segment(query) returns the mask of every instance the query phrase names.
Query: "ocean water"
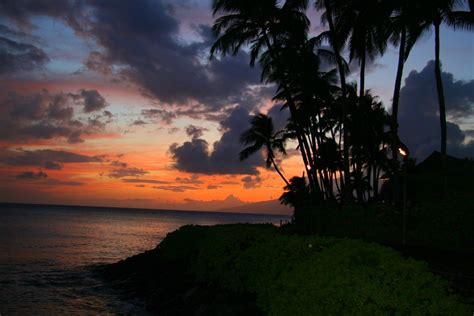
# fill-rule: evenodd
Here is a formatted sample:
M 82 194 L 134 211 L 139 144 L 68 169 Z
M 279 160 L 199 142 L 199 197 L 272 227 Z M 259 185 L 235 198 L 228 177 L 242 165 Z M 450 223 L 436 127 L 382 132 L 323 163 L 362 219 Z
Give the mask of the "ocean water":
M 0 315 L 42 315 L 127 314 L 146 314 L 140 301 L 126 301 L 120 295 L 101 280 L 94 271 L 94 267 L 101 264 L 112 263 L 155 247 L 168 233 L 186 224 L 210 225 L 229 223 L 275 223 L 286 217 L 282 216 L 191 212 L 59 206 L 5 205 L 0 205 Z

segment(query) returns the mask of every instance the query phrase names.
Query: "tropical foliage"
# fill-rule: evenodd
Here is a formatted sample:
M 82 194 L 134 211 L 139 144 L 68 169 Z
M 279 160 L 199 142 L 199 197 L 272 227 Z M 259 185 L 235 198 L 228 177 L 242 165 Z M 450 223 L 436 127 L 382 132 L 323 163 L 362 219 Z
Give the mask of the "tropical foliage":
M 239 293 L 251 293 L 262 313 L 272 315 L 323 315 L 356 314 L 435 314 L 458 315 L 468 314 L 472 308 L 459 297 L 450 293 L 448 282 L 432 274 L 425 263 L 405 258 L 392 249 L 364 241 L 315 236 L 284 235 L 271 225 L 220 225 L 209 227 L 185 226 L 167 236 L 157 249 L 164 274 L 176 271 L 171 277 L 174 283 L 185 275 L 189 276 L 193 285 L 204 284 L 230 291 L 234 296 Z
M 277 86 L 274 100 L 282 104 L 282 109 L 289 109 L 290 117 L 287 125 L 282 131 L 274 131 L 271 118 L 258 113 L 251 123 L 251 128 L 242 135 L 242 142 L 249 146 L 242 151 L 241 160 L 263 148 L 267 149 L 267 166 L 273 166 L 285 183 L 285 192 L 280 201 L 294 205 L 303 197 L 313 203 L 324 201 L 345 201 L 354 200 L 361 203 L 379 199 L 379 183 L 382 177 L 391 177 L 397 189 L 397 179 L 399 171 L 398 107 L 404 64 L 418 39 L 433 28 L 435 36 L 436 69 L 435 73 L 440 110 L 441 140 L 441 153 L 446 154 L 447 139 L 445 102 L 441 78 L 440 43 L 440 25 L 444 23 L 455 28 L 472 29 L 473 21 L 472 2 L 457 0 L 425 0 L 421 1 L 393 0 L 316 0 L 313 7 L 322 12 L 322 22 L 329 25 L 329 29 L 312 38 L 309 32 L 310 22 L 307 16 L 309 2 L 305 0 L 289 0 L 282 2 L 275 0 L 214 0 L 212 4 L 216 18 L 213 29 L 217 39 L 211 49 L 211 58 L 216 54 L 236 54 L 243 48 L 249 49 L 251 58 L 250 65 L 260 64 L 262 81 Z M 367 63 L 384 54 L 390 43 L 399 46 L 399 58 L 395 83 L 391 116 L 386 112 L 381 102 L 366 89 L 365 78 Z M 301 155 L 304 167 L 303 177 L 287 180 L 279 167 L 275 154 L 279 152 L 285 154 L 285 145 L 289 139 L 295 142 Z M 348 83 L 346 77 L 350 70 L 348 64 L 354 65 L 353 61 L 357 61 L 359 70 L 358 84 Z M 343 58 L 347 51 L 348 62 Z M 398 193 L 394 192 L 394 198 L 398 199 Z

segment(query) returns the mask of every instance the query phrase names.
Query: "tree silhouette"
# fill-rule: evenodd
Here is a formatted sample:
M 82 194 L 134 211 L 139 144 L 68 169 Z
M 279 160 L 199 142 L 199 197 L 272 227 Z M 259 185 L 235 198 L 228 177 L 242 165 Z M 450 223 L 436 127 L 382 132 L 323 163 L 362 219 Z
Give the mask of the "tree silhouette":
M 290 179 L 290 184 L 284 187 L 285 192 L 281 195 L 279 199 L 282 204 L 286 205 L 290 205 L 296 208 L 301 205 L 309 199 L 310 195 L 309 189 L 306 183 L 304 175 L 301 177 L 294 177 Z
M 235 55 L 244 44 L 250 46 L 250 65 L 253 66 L 260 55 L 264 50 L 275 61 L 279 60 L 279 43 L 286 39 L 295 39 L 299 37 L 306 37 L 309 25 L 309 21 L 305 13 L 308 1 L 302 0 L 285 1 L 282 6 L 275 0 L 264 0 L 260 1 L 244 0 L 237 1 L 233 0 L 214 0 L 212 3 L 213 15 L 218 16 L 213 26 L 214 33 L 217 38 L 211 49 L 211 59 L 217 51 L 223 55 L 231 53 Z M 309 145 L 303 137 L 303 131 L 298 120 L 293 119 L 301 155 L 312 189 L 318 190 L 315 180 L 311 171 L 313 169 Z M 292 118 L 296 117 L 296 106 L 291 95 L 285 95 Z M 278 71 L 285 72 L 285 65 L 278 64 Z
M 291 115 L 284 132 L 275 133 L 271 119 L 262 113 L 252 119 L 251 128 L 242 135 L 241 141 L 248 146 L 240 154 L 242 160 L 265 147 L 267 154 L 267 166 L 273 166 L 285 183 L 288 192 L 295 184 L 302 195 L 290 191 L 284 200 L 296 205 L 295 197 L 319 202 L 323 201 L 355 199 L 360 203 L 378 199 L 379 180 L 388 172 L 396 183 L 398 167 L 398 111 L 401 85 L 405 62 L 419 37 L 435 25 L 437 59 L 437 83 L 441 117 L 444 121 L 444 136 L 446 127 L 439 55 L 439 27 L 442 22 L 457 28 L 472 29 L 472 11 L 454 11 L 456 0 L 393 0 L 389 1 L 373 0 L 316 0 L 316 10 L 324 10 L 322 21 L 330 25 L 328 30 L 311 39 L 308 34 L 309 21 L 305 14 L 308 1 L 298 0 L 279 1 L 275 0 L 252 1 L 248 0 L 213 0 L 213 12 L 216 17 L 213 29 L 217 38 L 211 49 L 211 58 L 218 53 L 222 55 L 235 54 L 243 47 L 248 47 L 250 54 L 250 65 L 260 64 L 262 81 L 276 85 L 276 93 L 273 99 L 282 103 L 282 108 L 288 108 Z M 391 118 L 378 99 L 365 89 L 365 74 L 367 61 L 383 54 L 389 42 L 399 46 L 398 63 Z M 297 177 L 287 181 L 275 160 L 275 152 L 285 153 L 284 142 L 287 138 L 294 140 L 301 154 L 304 167 L 303 177 Z M 346 79 L 348 67 L 342 55 L 343 49 L 347 44 L 350 60 L 358 60 L 360 65 L 359 85 L 347 84 Z M 322 47 L 326 41 L 332 46 L 332 51 Z M 392 153 L 391 163 L 389 157 L 390 145 Z M 465 5 L 473 3 L 464 0 Z
M 349 0 L 345 1 L 337 1 L 337 5 L 334 10 L 336 18 L 335 23 L 336 30 L 343 42 L 347 41 L 350 54 L 350 60 L 358 59 L 360 65 L 359 96 L 362 97 L 365 91 L 365 76 L 367 60 L 373 60 L 378 54 L 382 55 L 385 51 L 387 47 L 387 31 L 390 25 L 390 8 L 384 1 L 376 0 Z
M 276 150 L 285 155 L 286 154 L 284 132 L 281 131 L 274 133 L 274 126 L 271 118 L 266 115 L 260 113 L 252 117 L 251 122 L 251 127 L 241 135 L 240 141 L 245 145 L 251 145 L 240 151 L 240 160 L 244 160 L 253 154 L 260 151 L 263 147 L 266 151 L 266 163 L 267 167 L 273 166 L 287 186 L 291 188 L 291 185 L 283 175 L 275 161 L 275 150 Z
M 393 195 L 396 201 L 398 198 L 398 179 L 398 172 L 399 168 L 398 155 L 399 142 L 398 131 L 398 117 L 400 94 L 404 68 L 405 63 L 413 47 L 420 37 L 423 31 L 422 22 L 419 18 L 422 7 L 420 2 L 408 0 L 396 0 L 391 3 L 393 12 L 392 19 L 392 23 L 390 29 L 390 39 L 393 44 L 399 46 L 398 63 L 392 102 L 391 128 L 392 134 L 391 144 L 392 160 L 392 169 Z
M 341 118 L 342 125 L 341 125 L 343 136 L 343 158 L 344 180 L 341 184 L 344 190 L 344 183 L 348 184 L 350 183 L 349 160 L 349 136 L 347 127 L 347 103 L 345 99 L 346 97 L 346 73 L 347 67 L 345 67 L 343 59 L 341 55 L 341 49 L 343 45 L 341 39 L 336 31 L 333 14 L 333 10 L 334 6 L 337 6 L 337 0 L 315 0 L 315 7 L 320 10 L 324 8 L 326 12 L 322 15 L 322 19 L 323 26 L 326 21 L 329 25 L 329 34 L 328 39 L 334 51 L 336 58 L 336 63 L 338 67 L 339 75 L 342 97 Z M 344 198 L 350 197 L 347 193 Z M 346 190 L 346 192 L 350 192 L 350 190 Z
M 456 29 L 461 28 L 471 30 L 474 24 L 474 18 L 472 12 L 462 11 L 455 11 L 456 6 L 460 4 L 461 1 L 453 0 L 422 0 L 423 12 L 420 18 L 423 22 L 424 30 L 428 32 L 433 26 L 435 35 L 435 76 L 439 106 L 441 137 L 441 152 L 444 157 L 447 153 L 447 132 L 446 111 L 446 107 L 444 91 L 442 79 L 442 74 L 440 52 L 440 48 L 441 44 L 440 39 L 440 28 L 443 23 L 446 23 Z

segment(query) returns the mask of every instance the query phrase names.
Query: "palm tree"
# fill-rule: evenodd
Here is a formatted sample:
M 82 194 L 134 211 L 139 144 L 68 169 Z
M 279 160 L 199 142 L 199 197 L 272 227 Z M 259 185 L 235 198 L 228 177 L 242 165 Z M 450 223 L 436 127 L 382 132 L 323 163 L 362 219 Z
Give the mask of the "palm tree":
M 282 5 L 276 0 L 212 0 L 213 16 L 219 15 L 213 26 L 213 32 L 217 38 L 211 49 L 211 58 L 219 51 L 222 55 L 231 54 L 237 54 L 242 46 L 250 45 L 250 63 L 252 67 L 265 48 L 273 60 L 278 60 L 279 50 L 278 46 L 282 39 L 301 37 L 306 37 L 309 25 L 309 21 L 305 13 L 308 0 L 288 0 Z M 296 119 L 296 107 L 290 94 L 286 97 L 294 123 L 300 150 L 305 168 L 309 176 L 312 169 L 312 163 L 309 150 L 309 146 L 302 137 L 303 131 Z M 309 178 L 311 187 L 316 190 L 314 180 L 310 175 Z M 284 72 L 285 66 L 280 64 L 277 68 Z
M 279 83 L 275 100 L 285 101 L 286 96 L 290 95 L 296 107 L 293 118 L 298 120 L 299 125 L 305 133 L 301 136 L 310 145 L 307 152 L 311 153 L 311 169 L 308 177 L 317 180 L 322 191 L 326 198 L 333 198 L 333 188 L 330 182 L 330 172 L 324 165 L 319 157 L 320 148 L 324 143 L 327 125 L 321 124 L 325 121 L 324 113 L 328 106 L 332 106 L 334 94 L 339 93 L 339 88 L 335 85 L 337 70 L 335 69 L 325 72 L 321 70 L 321 59 L 335 60 L 333 53 L 318 47 L 319 41 L 317 37 L 306 40 L 286 40 L 280 47 L 279 59 L 275 61 L 266 53 L 262 54 L 260 61 L 262 68 L 262 76 L 269 82 Z M 278 64 L 290 65 L 283 72 L 279 71 Z M 288 101 L 283 105 L 288 107 Z
M 301 178 L 296 176 L 290 179 L 290 184 L 284 188 L 285 192 L 281 195 L 279 199 L 281 204 L 294 206 L 295 210 L 299 206 L 305 203 L 310 197 L 310 193 L 307 185 L 305 179 L 304 174 Z
M 441 134 L 441 152 L 444 157 L 447 152 L 447 133 L 446 110 L 446 106 L 442 78 L 442 74 L 440 54 L 440 29 L 442 24 L 446 23 L 456 29 L 460 28 L 469 30 L 473 30 L 474 20 L 472 12 L 462 11 L 454 11 L 457 5 L 461 5 L 463 1 L 457 0 L 423 0 L 423 13 L 420 18 L 424 22 L 423 26 L 425 30 L 429 30 L 433 26 L 435 35 L 435 75 L 439 107 Z M 472 1 L 468 3 L 472 4 Z
M 397 0 L 392 3 L 393 16 L 391 28 L 389 29 L 391 42 L 395 45 L 399 45 L 399 50 L 398 63 L 395 84 L 392 102 L 391 129 L 392 135 L 391 145 L 392 159 L 392 167 L 393 195 L 396 200 L 398 196 L 398 170 L 399 166 L 398 159 L 398 149 L 399 145 L 398 130 L 398 117 L 400 94 L 404 68 L 405 63 L 413 47 L 422 34 L 423 30 L 419 18 L 422 7 L 418 1 L 404 0 Z
M 240 159 L 241 161 L 246 159 L 263 148 L 266 150 L 266 161 L 267 167 L 273 166 L 287 186 L 291 188 L 291 185 L 283 175 L 275 161 L 275 150 L 276 150 L 283 154 L 286 154 L 285 145 L 285 139 L 282 132 L 274 133 L 274 126 L 271 118 L 264 114 L 260 113 L 254 116 L 253 116 L 250 123 L 251 127 L 242 134 L 240 140 L 245 145 L 251 145 L 240 152 Z
M 329 25 L 329 42 L 331 43 L 335 55 L 339 73 L 342 97 L 342 111 L 341 115 L 342 117 L 341 121 L 343 125 L 343 159 L 344 179 L 343 186 L 345 184 L 349 185 L 350 181 L 349 144 L 349 139 L 347 125 L 347 114 L 346 93 L 346 69 L 340 52 L 343 45 L 341 43 L 335 27 L 333 15 L 333 6 L 337 4 L 337 0 L 316 0 L 315 5 L 316 9 L 325 9 L 325 12 L 322 17 L 323 24 L 325 24 L 326 20 Z M 345 197 L 350 196 L 347 193 Z M 346 191 L 350 193 L 350 190 Z
M 376 0 L 349 0 L 345 1 L 337 1 L 338 5 L 334 10 L 336 31 L 343 43 L 348 41 L 350 56 L 351 61 L 355 59 L 359 61 L 360 68 L 359 95 L 361 98 L 365 92 L 365 78 L 367 59 L 374 59 L 378 54 L 383 55 L 387 47 L 387 30 L 390 24 L 390 8 L 384 1 Z

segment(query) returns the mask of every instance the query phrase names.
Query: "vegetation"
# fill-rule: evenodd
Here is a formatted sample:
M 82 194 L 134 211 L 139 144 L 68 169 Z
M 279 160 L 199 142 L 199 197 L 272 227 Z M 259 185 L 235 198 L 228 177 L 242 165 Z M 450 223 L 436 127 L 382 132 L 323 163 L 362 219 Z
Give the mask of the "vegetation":
M 181 295 L 176 296 L 171 306 L 183 308 L 190 302 L 201 299 L 200 311 L 205 314 L 238 314 L 237 310 L 228 310 L 229 305 L 209 306 L 203 310 L 210 296 L 218 297 L 220 293 L 227 293 L 231 297 L 247 298 L 240 304 L 247 304 L 252 300 L 257 308 L 251 312 L 275 315 L 364 314 L 427 314 L 470 315 L 473 309 L 451 292 L 447 282 L 429 272 L 425 263 L 401 257 L 396 251 L 375 244 L 354 240 L 312 236 L 283 235 L 272 225 L 222 225 L 209 227 L 186 226 L 168 235 L 155 250 L 126 260 L 110 267 L 108 272 L 118 280 L 130 269 L 134 288 L 143 289 L 149 287 L 148 293 L 163 293 L 150 297 L 148 303 L 159 305 L 164 303 L 168 293 L 184 282 Z M 171 310 L 161 305 L 159 311 L 165 314 Z M 162 279 L 153 279 L 153 274 Z
M 322 22 L 328 24 L 329 30 L 311 38 L 309 34 L 310 22 L 306 15 L 309 2 L 305 0 L 288 0 L 281 3 L 275 0 L 252 1 L 248 0 L 214 0 L 212 6 L 216 18 L 213 29 L 217 39 L 211 49 L 211 58 L 218 53 L 222 55 L 235 54 L 243 47 L 249 47 L 251 58 L 250 65 L 260 64 L 263 81 L 277 85 L 277 91 L 273 99 L 283 103 L 283 108 L 288 108 L 291 116 L 285 130 L 274 132 L 271 128 L 271 118 L 259 113 L 252 122 L 252 128 L 241 137 L 244 143 L 253 145 L 242 152 L 241 158 L 244 159 L 263 146 L 267 149 L 268 164 L 273 166 L 285 182 L 286 188 L 292 189 L 291 182 L 284 177 L 276 162 L 273 149 L 285 153 L 284 146 L 288 138 L 294 140 L 301 154 L 307 186 L 308 198 L 312 204 L 319 204 L 323 201 L 336 201 L 364 203 L 379 199 L 379 183 L 382 177 L 389 177 L 394 184 L 392 197 L 397 202 L 400 198 L 398 187 L 400 168 L 398 153 L 401 143 L 398 137 L 398 114 L 399 98 L 404 65 L 413 47 L 421 36 L 434 27 L 435 38 L 437 90 L 440 108 L 441 138 L 441 154 L 446 155 L 447 144 L 445 102 L 441 78 L 440 43 L 440 26 L 443 22 L 455 28 L 472 29 L 474 18 L 471 11 L 465 11 L 468 1 L 444 0 L 429 1 L 387 0 L 383 1 L 371 0 L 316 0 L 315 9 L 322 12 Z M 386 113 L 381 103 L 365 88 L 365 70 L 368 61 L 384 54 L 390 42 L 399 46 L 399 59 L 391 115 Z M 343 56 L 345 50 L 349 52 L 348 59 L 357 61 L 360 69 L 358 86 L 345 82 L 349 67 Z M 266 134 L 255 134 L 264 130 Z M 327 43 L 332 49 L 324 48 Z

